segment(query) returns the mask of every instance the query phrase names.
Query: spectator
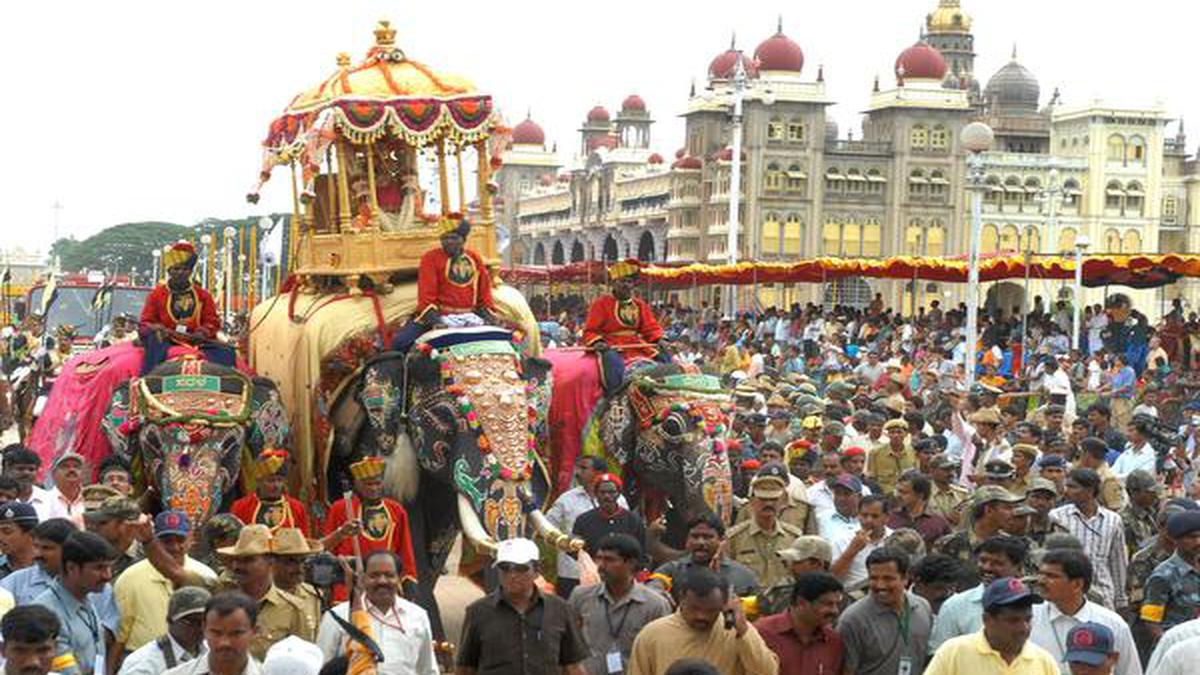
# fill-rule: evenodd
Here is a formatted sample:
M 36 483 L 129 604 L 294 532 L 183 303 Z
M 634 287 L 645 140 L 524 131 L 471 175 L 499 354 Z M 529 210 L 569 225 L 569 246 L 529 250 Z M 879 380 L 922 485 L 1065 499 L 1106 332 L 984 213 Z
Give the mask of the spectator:
M 204 524 L 201 531 L 203 546 L 209 553 L 200 559 L 213 570 L 219 574 L 225 571 L 224 563 L 215 551 L 235 545 L 237 540 L 244 525 L 236 516 L 228 513 L 222 513 L 215 516 Z
M 752 480 L 750 488 L 750 510 L 753 518 L 737 524 L 728 531 L 729 550 L 733 559 L 751 570 L 762 587 L 770 586 L 790 576 L 783 563 L 775 554 L 776 550 L 782 549 L 797 537 L 804 534 L 803 529 L 778 519 L 781 506 L 788 504 L 787 483 L 779 474 L 786 474 L 781 465 L 772 465 L 778 468 L 774 473 L 762 471 Z
M 567 603 L 559 597 L 540 593 L 535 582 L 538 572 L 539 549 L 531 540 L 517 538 L 500 542 L 494 565 L 500 575 L 498 588 L 485 597 L 473 602 L 467 609 L 456 663 L 458 675 L 529 675 L 561 671 L 567 675 L 581 675 L 586 672 L 582 663 L 588 657 L 588 648 L 580 631 L 577 616 Z
M 1167 533 L 1167 523 L 1170 516 L 1183 511 L 1200 509 L 1194 500 L 1183 498 L 1172 498 L 1162 505 L 1156 518 L 1157 532 L 1151 543 L 1138 552 L 1130 559 L 1128 577 L 1130 605 L 1130 614 L 1136 618 L 1131 624 L 1139 653 L 1143 658 L 1144 667 L 1154 646 L 1154 636 L 1148 623 L 1140 617 L 1145 595 L 1145 589 L 1151 575 L 1158 566 L 1175 554 L 1176 544 Z
M 822 571 L 800 574 L 794 582 L 790 607 L 786 611 L 761 618 L 754 624 L 766 644 L 779 658 L 779 675 L 807 675 L 821 673 L 837 674 L 842 672 L 844 647 L 840 636 L 832 627 L 839 614 L 843 600 L 843 586 L 837 579 Z
M 57 671 L 66 675 L 87 675 L 104 672 L 107 640 L 98 610 L 89 594 L 100 593 L 111 578 L 111 565 L 116 553 L 102 537 L 88 532 L 73 532 L 61 547 L 61 575 L 50 583 L 49 587 L 33 600 L 34 604 L 42 605 L 55 612 L 62 624 L 58 637 L 55 662 Z
M 595 477 L 608 471 L 608 464 L 602 457 L 587 455 L 578 457 L 575 464 L 575 475 L 576 485 L 557 497 L 546 514 L 550 521 L 563 532 L 573 532 L 576 519 L 583 514 L 596 508 L 597 503 L 593 490 Z M 559 596 L 565 599 L 569 597 L 573 589 L 578 583 L 580 573 L 578 565 L 572 556 L 559 555 L 557 559 L 557 579 L 556 586 Z M 629 508 L 622 495 L 619 499 L 619 505 L 623 508 Z
M 110 487 L 123 496 L 129 496 L 132 492 L 132 472 L 127 463 L 118 455 L 112 454 L 100 463 L 97 479 L 98 483 Z
M 326 660 L 347 654 L 349 637 L 344 627 L 346 623 L 359 624 L 352 615 L 362 611 L 370 628 L 370 634 L 382 652 L 383 661 L 375 666 L 379 675 L 432 675 L 439 671 L 434 651 L 430 619 L 424 609 L 402 597 L 401 582 L 404 572 L 401 558 L 388 550 L 369 553 L 363 563 L 362 578 L 357 581 L 363 594 L 364 608 L 351 607 L 352 602 L 343 602 L 330 609 L 321 620 L 317 643 Z
M 167 622 L 171 597 L 178 586 L 148 558 L 131 565 L 114 583 L 114 594 L 121 617 L 115 637 L 115 650 L 132 652 L 159 638 Z M 191 531 L 187 517 L 182 511 L 164 511 L 154 519 L 153 536 L 169 558 L 186 573 L 197 575 L 202 583 L 213 584 L 218 577 L 210 568 L 187 555 Z
M 999 578 L 1020 576 L 1029 552 L 1021 539 L 1005 535 L 997 535 L 982 542 L 977 548 L 975 554 L 979 585 L 956 594 L 947 599 L 941 608 L 934 622 L 930 642 L 931 651 L 936 650 L 949 639 L 977 632 L 982 627 L 983 597 L 990 583 Z
M 1086 594 L 1090 589 L 1093 573 L 1092 563 L 1084 553 L 1070 550 L 1054 550 L 1044 553 L 1039 566 L 1039 587 L 1046 602 L 1033 609 L 1031 641 L 1046 650 L 1057 662 L 1064 663 L 1069 650 L 1061 637 L 1080 625 L 1101 624 L 1111 632 L 1110 642 L 1119 654 L 1115 672 L 1119 675 L 1141 675 L 1142 668 L 1129 626 L 1122 617 L 1110 610 L 1087 600 Z
M 1196 591 L 1197 564 L 1200 564 L 1200 511 L 1185 511 L 1170 516 L 1167 521 L 1167 534 L 1175 542 L 1176 552 L 1154 570 L 1146 584 L 1145 598 L 1140 613 L 1141 618 L 1156 639 L 1164 631 L 1200 615 L 1200 595 Z
M 597 552 L 597 545 L 609 536 L 615 534 L 624 534 L 632 537 L 644 552 L 646 545 L 646 531 L 644 521 L 642 517 L 629 511 L 621 505 L 621 492 L 624 486 L 622 480 L 614 474 L 602 473 L 593 478 L 594 486 L 593 490 L 597 503 L 597 507 L 583 513 L 577 518 L 573 527 L 573 534 L 585 541 L 585 550 L 594 557 Z
M 881 547 L 867 557 L 870 593 L 850 606 L 839 619 L 837 629 L 845 645 L 845 672 L 860 675 L 893 675 L 897 673 L 921 673 L 925 668 L 928 642 L 933 619 L 929 604 L 918 596 L 905 590 L 908 582 L 909 558 L 904 553 Z
M 1129 365 L 1127 357 L 1122 354 L 1117 354 L 1114 358 L 1113 375 L 1110 384 L 1101 386 L 1101 393 L 1106 394 L 1109 399 L 1112 412 L 1112 423 L 1119 428 L 1124 428 L 1129 422 L 1132 409 L 1132 401 L 1135 391 L 1137 375 L 1133 368 Z M 1124 446 L 1115 446 L 1119 448 Z
M 981 631 L 953 638 L 937 649 L 924 675 L 957 675 L 963 673 L 974 675 L 998 675 L 1008 673 L 1019 673 L 1023 675 L 1058 675 L 1058 666 L 1051 655 L 1029 640 L 1032 606 L 1040 600 L 1021 580 L 1013 577 L 1005 577 L 991 581 L 983 595 L 983 627 Z
M 1123 480 L 1131 473 L 1136 470 L 1143 470 L 1152 476 L 1156 476 L 1156 466 L 1157 454 L 1149 440 L 1152 430 L 1150 426 L 1139 418 L 1128 425 L 1127 430 L 1128 443 L 1112 465 L 1112 471 L 1118 478 Z
M 0 474 L 0 503 L 14 502 L 18 501 L 19 486 L 17 482 L 11 475 L 5 474 Z
M 945 601 L 955 593 L 961 574 L 961 567 L 955 559 L 939 554 L 931 554 L 922 558 L 912 567 L 912 591 L 929 602 L 931 609 L 935 616 L 935 623 Z
M 1200 645 L 1200 617 L 1182 623 L 1164 632 L 1148 661 L 1146 672 L 1152 675 L 1164 672 L 1165 657 L 1169 654 L 1173 654 L 1172 665 L 1175 669 L 1173 675 L 1183 675 L 1191 671 L 1180 669 L 1180 663 L 1194 663 L 1200 660 L 1200 654 L 1197 650 Z M 1177 653 L 1175 648 L 1181 645 L 1191 645 Z
M 843 472 L 841 460 L 841 456 L 837 450 L 821 454 L 821 467 L 822 474 L 819 480 L 806 488 L 806 501 L 813 506 L 819 533 L 822 520 L 826 515 L 835 510 L 833 490 L 833 485 Z M 860 480 L 860 494 L 864 496 L 871 493 L 870 489 L 862 486 Z
M 861 499 L 858 513 L 859 529 L 850 536 L 845 529 L 836 537 L 831 539 L 834 561 L 831 568 L 833 575 L 843 581 L 848 592 L 858 591 L 866 586 L 869 576 L 866 562 L 871 553 L 882 546 L 884 538 L 891 534 L 891 529 L 887 527 L 887 502 L 881 495 L 871 495 Z
M 204 642 L 208 650 L 206 655 L 181 664 L 165 671 L 164 675 L 260 675 L 261 667 L 250 655 L 251 645 L 255 638 L 255 628 L 258 622 L 259 604 L 241 592 L 231 591 L 218 594 L 210 598 L 205 607 L 203 627 Z
M 859 529 L 858 514 L 862 497 L 870 494 L 869 490 L 864 494 L 862 484 L 859 478 L 849 473 L 843 473 L 828 482 L 832 496 L 832 508 L 822 513 L 818 520 L 818 532 L 822 538 L 832 541 L 840 536 L 847 534 L 851 536 Z
M 1049 518 L 1049 513 L 1057 504 L 1059 491 L 1055 483 L 1045 478 L 1040 477 L 1032 479 L 1026 494 L 1026 504 L 1034 511 L 1029 517 L 1029 523 L 1025 536 L 1038 546 L 1043 545 L 1047 535 L 1051 533 L 1053 528 Z
M 8 502 L 0 506 L 0 553 L 3 553 L 3 558 L 0 562 L 0 580 L 19 570 L 31 567 L 34 563 L 34 542 L 32 533 L 38 523 L 36 511 L 31 505 L 18 502 Z
M 16 481 L 18 486 L 17 501 L 29 504 L 36 509 L 40 523 L 53 517 L 53 501 L 49 492 L 36 484 L 38 473 L 41 467 L 41 458 L 29 448 L 18 444 L 12 444 L 3 449 L 3 473 Z
M 160 675 L 167 670 L 205 655 L 203 628 L 204 608 L 212 596 L 206 589 L 195 587 L 184 587 L 171 594 L 166 613 L 166 633 L 145 644 L 124 659 L 118 675 Z
M 749 568 L 721 554 L 725 531 L 723 522 L 713 514 L 708 513 L 695 517 L 687 524 L 686 555 L 662 565 L 658 568 L 647 583 L 656 590 L 671 591 L 677 579 L 696 567 L 714 569 L 732 586 L 734 594 L 740 596 L 756 595 L 760 583 Z
M 1127 553 L 1120 516 L 1098 504 L 1101 484 L 1100 475 L 1089 469 L 1073 469 L 1068 475 L 1066 483 L 1066 497 L 1070 503 L 1052 510 L 1049 517 L 1053 523 L 1078 539 L 1093 562 L 1095 571 L 1094 584 L 1098 596 L 1106 607 L 1120 611 L 1128 607 L 1126 591 Z
M 927 549 L 932 548 L 938 539 L 952 532 L 947 521 L 939 515 L 932 513 L 927 509 L 932 490 L 931 482 L 927 476 L 909 471 L 901 476 L 896 486 L 896 495 L 900 508 L 892 512 L 887 525 L 894 530 L 906 528 L 916 530 L 921 536 Z
M 635 576 L 641 567 L 643 552 L 639 543 L 627 534 L 611 534 L 598 542 L 594 558 L 603 583 L 587 587 L 579 587 L 572 593 L 570 604 L 580 618 L 582 633 L 591 652 L 583 666 L 590 675 L 607 675 L 614 672 L 623 672 L 630 660 L 634 640 L 643 627 L 655 620 L 670 614 L 672 609 L 666 599 L 637 581 Z
M 48 675 L 52 670 L 61 623 L 56 615 L 46 607 L 31 604 L 11 609 L 0 621 L 0 652 L 3 656 L 5 675 Z
M 83 514 L 84 506 L 81 492 L 87 467 L 84 458 L 76 452 L 67 451 L 58 456 L 52 464 L 51 471 L 55 487 L 47 491 L 50 501 L 50 517 L 58 517 L 70 519 L 78 527 L 83 528 Z
M 15 572 L 0 580 L 0 587 L 11 593 L 17 605 L 28 604 L 48 589 L 56 576 L 62 572 L 62 547 L 70 535 L 78 530 L 69 520 L 58 518 L 38 523 L 32 532 L 34 544 L 34 565 Z
M 695 658 L 710 662 L 722 675 L 751 675 L 777 673 L 779 660 L 767 646 L 758 632 L 746 619 L 740 600 L 729 595 L 729 584 L 723 576 L 703 567 L 693 567 L 677 581 L 674 591 L 679 607 L 676 612 L 648 624 L 634 641 L 628 675 L 662 675 L 679 658 Z M 733 618 L 732 626 L 727 618 L 731 613 Z
M 289 635 L 295 635 L 307 640 L 315 637 L 316 627 L 310 623 L 303 604 L 299 599 L 280 590 L 274 583 L 270 556 L 272 540 L 269 526 L 256 524 L 243 527 L 235 546 L 218 550 L 220 554 L 228 559 L 234 583 L 226 585 L 225 590 L 237 590 L 259 603 L 260 609 L 256 616 L 255 632 L 249 651 L 257 660 L 264 658 L 269 647 Z
M 832 549 L 827 541 L 817 536 L 805 535 L 795 539 L 789 547 L 777 550 L 776 554 L 787 567 L 790 573 L 789 577 L 760 592 L 757 597 L 759 615 L 773 614 L 785 611 L 791 602 L 795 581 L 803 574 L 814 572 L 828 572 L 832 562 Z
M 1096 623 L 1084 623 L 1071 628 L 1066 637 L 1064 662 L 1068 667 L 1073 675 L 1112 675 L 1115 671 L 1120 655 L 1115 649 L 1113 633 L 1106 626 Z
M 294 636 L 290 636 L 272 646 L 262 664 L 262 675 L 319 675 L 325 661 L 321 650 L 317 645 Z
M 974 549 L 982 542 L 1005 531 L 1009 524 L 1015 505 L 1022 500 L 1000 486 L 986 486 L 977 489 L 972 498 L 972 505 L 968 526 L 964 529 L 944 537 L 934 545 L 932 552 L 944 554 L 959 560 L 963 567 L 963 577 L 960 588 L 969 588 L 979 583 L 979 574 L 973 558 Z

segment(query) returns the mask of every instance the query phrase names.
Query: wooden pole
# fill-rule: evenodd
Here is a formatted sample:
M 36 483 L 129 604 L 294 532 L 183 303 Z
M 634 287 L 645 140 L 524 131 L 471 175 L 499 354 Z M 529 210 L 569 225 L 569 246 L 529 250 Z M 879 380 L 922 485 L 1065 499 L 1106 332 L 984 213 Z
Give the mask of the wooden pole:
M 445 138 L 439 138 L 436 143 L 436 150 L 438 162 L 439 190 L 440 211 L 443 216 L 447 215 L 450 211 L 449 206 L 449 194 L 448 171 L 446 164 L 445 145 Z
M 246 248 L 247 231 L 248 227 L 244 225 L 239 227 L 238 234 L 237 280 L 234 287 L 238 290 L 235 305 L 238 311 L 245 310 L 244 304 L 246 297 L 244 279 L 245 279 L 247 258 L 245 254 Z
M 369 202 L 372 213 L 372 222 L 376 222 L 374 217 L 378 214 L 380 210 L 377 197 L 377 188 L 374 163 L 374 143 L 368 143 L 366 147 L 369 197 Z
M 295 267 L 295 257 L 298 249 L 301 214 L 301 206 L 299 198 L 295 162 L 290 162 L 293 203 L 293 217 L 289 225 L 288 247 L 286 252 L 287 260 L 286 270 L 289 274 Z
M 341 141 L 338 145 L 338 177 L 339 207 L 338 228 L 340 232 L 348 232 L 352 217 L 349 190 L 349 181 L 350 159 L 349 155 L 350 145 L 348 141 Z
M 326 178 L 327 188 L 326 227 L 328 232 L 333 232 L 337 231 L 337 221 L 335 215 L 337 208 L 337 195 L 335 187 L 335 178 L 333 170 L 333 149 L 331 145 L 327 150 L 326 157 Z M 316 224 L 314 219 L 313 230 L 315 234 L 316 228 Z
M 475 144 L 477 155 L 477 170 L 478 194 L 481 220 L 488 223 L 492 222 L 492 196 L 488 189 L 491 169 L 488 154 L 486 141 L 480 140 Z
M 251 310 L 255 304 L 255 294 L 257 278 L 258 250 L 258 226 L 256 222 L 251 224 L 250 241 L 250 249 L 248 255 L 248 261 L 250 269 L 250 276 L 247 291 L 247 311 Z
M 458 192 L 458 210 L 465 214 L 466 210 L 465 190 L 463 170 L 462 150 L 462 146 L 458 145 L 455 150 L 456 168 L 456 176 Z

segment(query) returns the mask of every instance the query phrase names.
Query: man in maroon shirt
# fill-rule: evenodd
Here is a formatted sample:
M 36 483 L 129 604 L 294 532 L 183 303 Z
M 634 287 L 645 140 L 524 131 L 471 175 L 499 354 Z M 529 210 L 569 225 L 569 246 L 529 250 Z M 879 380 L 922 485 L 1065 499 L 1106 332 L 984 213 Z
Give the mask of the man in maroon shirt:
M 843 599 L 843 585 L 829 573 L 813 572 L 799 575 L 795 583 L 790 607 L 783 612 L 765 617 L 756 622 L 755 626 L 766 644 L 779 657 L 779 675 L 840 675 L 843 668 L 843 644 L 841 638 L 832 627 L 839 614 Z
M 925 543 L 926 547 L 929 551 L 938 539 L 953 531 L 945 518 L 928 510 L 928 502 L 933 487 L 928 476 L 910 471 L 902 475 L 897 483 L 896 494 L 900 507 L 891 513 L 888 526 L 894 530 L 908 528 L 918 531 Z

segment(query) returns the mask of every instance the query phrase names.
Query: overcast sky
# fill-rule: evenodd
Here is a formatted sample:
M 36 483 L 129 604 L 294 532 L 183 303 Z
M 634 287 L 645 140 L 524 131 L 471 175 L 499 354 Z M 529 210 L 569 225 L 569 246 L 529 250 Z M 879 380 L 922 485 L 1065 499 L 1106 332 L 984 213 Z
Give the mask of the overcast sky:
M 682 111 L 691 80 L 703 85 L 708 62 L 737 34 L 738 45 L 749 51 L 775 31 L 776 17 L 782 13 L 784 32 L 804 48 L 806 80 L 822 65 L 840 129 L 857 128 L 876 73 L 887 84 L 896 54 L 916 40 L 925 15 L 938 0 L 843 0 L 836 2 L 613 0 L 598 2 L 523 0 L 517 2 L 361 0 L 214 0 L 195 2 L 110 0 L 106 2 L 5 2 L 0 10 L 0 54 L 6 90 L 0 116 L 8 157 L 1 167 L 3 246 L 46 247 L 54 234 L 54 203 L 61 203 L 59 233 L 82 238 L 112 224 L 137 220 L 164 220 L 190 224 L 206 216 L 235 217 L 290 210 L 290 190 L 281 170 L 255 207 L 243 202 L 260 164 L 259 144 L 270 121 L 297 92 L 313 85 L 333 71 L 337 52 L 348 50 L 357 61 L 371 44 L 376 19 L 391 18 L 407 56 L 442 71 L 461 73 L 492 94 L 513 125 L 530 109 L 566 161 L 586 111 L 598 102 L 613 111 L 629 92 L 643 96 L 655 120 L 651 144 L 666 156 L 682 144 Z M 1021 61 L 1040 79 L 1043 103 L 1057 85 L 1067 105 L 1095 99 L 1148 106 L 1160 101 L 1172 116 L 1194 120 L 1194 144 L 1200 141 L 1200 94 L 1191 71 L 1199 12 L 1181 0 L 1141 0 L 1135 4 L 1066 0 L 964 0 L 964 10 L 974 19 L 976 74 L 983 82 L 1008 60 L 1015 41 Z

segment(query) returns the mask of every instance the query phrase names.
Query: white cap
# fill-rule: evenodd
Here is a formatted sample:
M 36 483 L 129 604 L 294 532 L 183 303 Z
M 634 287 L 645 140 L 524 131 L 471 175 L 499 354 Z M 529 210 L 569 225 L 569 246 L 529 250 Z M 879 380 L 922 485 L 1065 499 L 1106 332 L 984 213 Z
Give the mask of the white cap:
M 522 565 L 530 564 L 539 560 L 540 552 L 537 546 L 533 541 L 523 538 L 514 538 L 499 542 L 495 559 L 494 566 L 503 563 L 508 563 Z
M 269 648 L 263 661 L 261 670 L 263 675 L 318 675 L 325 660 L 322 650 L 315 644 L 294 636 L 289 636 Z

